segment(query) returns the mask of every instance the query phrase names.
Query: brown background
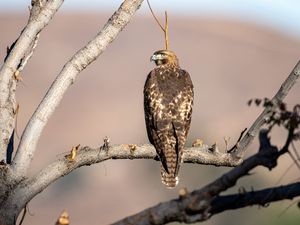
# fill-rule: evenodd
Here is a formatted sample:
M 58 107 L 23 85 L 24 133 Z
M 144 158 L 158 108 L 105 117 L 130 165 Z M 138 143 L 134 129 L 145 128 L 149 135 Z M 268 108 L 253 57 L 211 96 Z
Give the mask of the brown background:
M 267 28 L 235 21 L 214 18 L 190 17 L 170 17 L 170 48 L 177 53 L 182 67 L 190 72 L 195 88 L 195 97 L 193 119 L 187 146 L 196 138 L 201 138 L 208 144 L 218 143 L 223 148 L 223 136 L 230 136 L 233 143 L 243 128 L 248 127 L 260 113 L 261 108 L 247 107 L 246 102 L 252 97 L 272 97 L 300 58 L 300 40 Z M 130 143 L 148 143 L 144 122 L 142 90 L 147 74 L 154 66 L 149 60 L 152 53 L 163 47 L 163 35 L 152 19 L 139 13 L 96 62 L 83 71 L 68 91 L 60 105 L 50 120 L 40 140 L 30 173 L 33 174 L 52 161 L 60 157 L 73 146 L 79 144 L 97 147 L 102 144 L 103 137 L 108 136 L 113 144 Z M 29 212 L 23 224 L 53 224 L 62 210 L 67 209 L 70 214 L 72 225 L 93 224 L 108 224 L 159 202 L 177 197 L 178 189 L 169 191 L 161 185 L 158 163 L 147 160 L 117 160 L 82 168 L 56 182 L 34 199 L 29 205 Z M 18 87 L 18 100 L 20 104 L 17 133 L 21 134 L 27 121 L 49 86 L 64 64 L 74 53 L 96 34 L 109 18 L 109 14 L 65 13 L 57 15 L 47 28 L 43 31 L 34 56 L 22 73 L 23 80 Z M 215 216 L 206 224 L 298 224 L 300 216 L 295 206 L 280 217 L 279 214 L 291 203 L 287 201 L 262 210 L 257 207 L 250 208 Z M 181 171 L 181 181 L 179 187 L 186 187 L 190 190 L 201 187 L 229 169 L 195 165 L 183 165 Z M 280 160 L 280 166 L 270 173 L 265 169 L 257 169 L 254 175 L 243 179 L 230 192 L 235 192 L 242 186 L 249 190 L 275 185 L 285 170 L 293 162 L 286 156 Z M 7 47 L 16 39 L 27 20 L 27 15 L 7 14 L 1 13 L 0 18 L 0 61 L 4 58 Z M 298 82 L 289 94 L 287 101 L 289 106 L 299 102 L 300 87 Z M 282 182 L 286 183 L 299 178 L 299 171 L 295 167 L 285 176 Z M 285 133 L 278 130 L 274 134 L 272 142 L 282 146 Z M 257 148 L 256 143 L 248 149 L 248 155 L 255 153 Z

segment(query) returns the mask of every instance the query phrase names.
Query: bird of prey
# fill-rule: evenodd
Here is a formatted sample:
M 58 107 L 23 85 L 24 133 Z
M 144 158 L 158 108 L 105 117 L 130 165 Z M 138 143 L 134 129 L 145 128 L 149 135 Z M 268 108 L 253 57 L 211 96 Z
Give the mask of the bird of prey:
M 178 175 L 184 147 L 190 126 L 191 120 L 193 100 L 193 85 L 188 72 L 180 68 L 178 59 L 174 52 L 167 50 L 158 50 L 151 57 L 151 61 L 155 61 L 156 67 L 149 74 L 145 83 L 144 90 L 144 103 L 145 119 L 148 137 L 151 144 L 153 144 L 161 162 L 161 181 L 169 188 L 174 188 L 179 183 Z

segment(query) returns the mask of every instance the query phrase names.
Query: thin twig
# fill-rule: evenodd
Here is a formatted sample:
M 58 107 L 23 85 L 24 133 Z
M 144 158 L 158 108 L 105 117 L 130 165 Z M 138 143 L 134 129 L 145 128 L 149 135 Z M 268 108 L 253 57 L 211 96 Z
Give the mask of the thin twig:
M 286 207 L 278 216 L 280 219 L 281 216 L 287 212 L 287 210 L 288 210 L 294 205 L 297 203 L 298 203 L 298 201 L 294 201 Z
M 225 150 L 227 153 L 229 149 L 228 148 L 230 141 L 231 138 L 229 137 L 224 137 L 223 140 L 224 138 L 225 146 Z
M 298 161 L 300 161 L 300 156 L 294 144 L 294 141 L 292 141 L 291 145 L 294 152 L 296 156 Z
M 155 14 L 150 4 L 149 0 L 147 0 L 147 3 L 149 7 L 151 13 L 157 23 L 164 33 L 165 41 L 165 49 L 168 50 L 169 48 L 168 30 L 168 15 L 166 10 L 165 13 L 165 27 L 162 26 Z
M 151 12 L 152 16 L 153 16 L 157 23 L 164 33 L 165 33 L 165 29 L 161 24 L 155 14 L 154 11 L 153 11 L 151 6 L 149 0 L 147 0 L 147 3 Z
M 167 51 L 169 49 L 169 45 L 168 30 L 168 15 L 166 10 L 165 13 L 165 47 Z
M 244 134 L 247 130 L 247 128 L 245 128 L 240 134 L 240 135 L 236 143 L 232 148 L 227 151 L 229 153 L 231 153 L 234 149 L 238 148 L 240 142 Z
M 289 166 L 284 172 L 275 184 L 277 185 L 280 184 L 283 179 L 283 177 L 284 179 L 286 175 L 289 171 L 295 164 L 296 163 L 293 163 L 290 165 Z
M 290 156 L 294 163 L 294 165 L 295 163 L 298 168 L 299 170 L 300 168 L 300 166 L 297 160 L 289 150 L 288 152 L 289 156 Z
M 20 105 L 21 104 L 17 103 L 17 106 L 14 112 L 16 120 L 15 118 L 15 129 L 16 137 L 19 139 L 20 138 L 18 132 L 18 119 L 20 107 Z
M 19 223 L 19 225 L 22 225 L 24 220 L 27 213 L 27 205 L 28 205 L 27 203 L 23 209 L 23 212 L 22 217 Z

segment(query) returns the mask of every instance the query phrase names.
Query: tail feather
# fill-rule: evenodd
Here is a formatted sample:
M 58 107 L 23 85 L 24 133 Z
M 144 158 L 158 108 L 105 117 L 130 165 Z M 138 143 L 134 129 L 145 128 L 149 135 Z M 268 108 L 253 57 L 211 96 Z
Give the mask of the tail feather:
M 161 158 L 162 163 L 161 166 L 161 177 L 162 183 L 166 185 L 168 189 L 169 188 L 172 188 L 176 187 L 179 181 L 178 174 L 180 165 L 181 157 L 181 152 L 180 150 L 178 155 L 177 151 L 178 152 L 173 146 L 165 148 L 165 157 Z
M 178 174 L 175 174 L 175 170 L 170 170 L 173 172 L 167 173 L 162 164 L 161 167 L 161 180 L 163 184 L 167 186 L 167 188 L 170 188 L 171 189 L 176 187 L 179 181 Z

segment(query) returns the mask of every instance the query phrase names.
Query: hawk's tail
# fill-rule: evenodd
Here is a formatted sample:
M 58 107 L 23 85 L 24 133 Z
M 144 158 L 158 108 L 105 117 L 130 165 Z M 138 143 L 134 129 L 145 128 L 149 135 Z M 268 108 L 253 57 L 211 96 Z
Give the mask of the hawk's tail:
M 162 163 L 161 166 L 161 177 L 162 183 L 166 185 L 168 189 L 169 188 L 175 188 L 177 185 L 179 181 L 178 174 L 182 156 L 182 151 L 176 151 L 177 145 L 174 149 L 174 147 L 165 148 L 165 153 L 163 158 L 161 158 Z M 178 154 L 177 152 L 179 152 L 179 156 Z
M 179 174 L 175 173 L 175 167 L 174 169 L 168 168 L 169 172 L 169 174 L 164 168 L 162 164 L 161 167 L 161 180 L 163 184 L 167 186 L 167 188 L 169 188 L 171 189 L 176 187 L 179 181 L 178 175 Z

